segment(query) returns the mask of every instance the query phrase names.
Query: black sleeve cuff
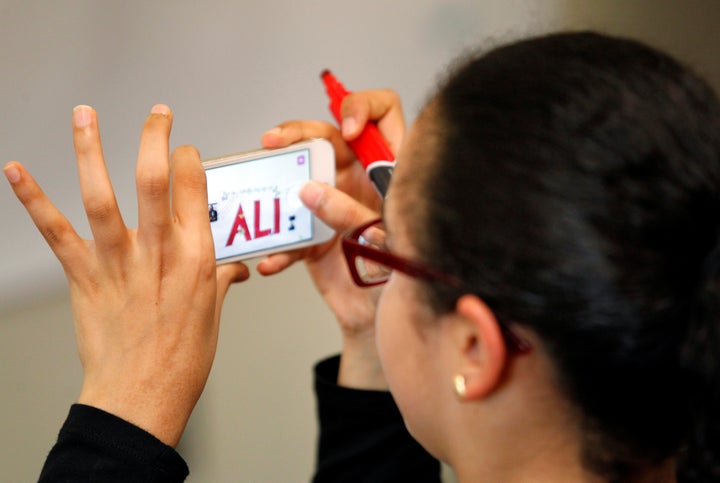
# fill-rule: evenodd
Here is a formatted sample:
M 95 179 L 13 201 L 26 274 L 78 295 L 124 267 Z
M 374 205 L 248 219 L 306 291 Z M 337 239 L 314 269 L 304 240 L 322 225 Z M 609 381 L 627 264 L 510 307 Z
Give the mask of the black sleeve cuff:
M 345 483 L 412 481 L 416 483 L 440 483 L 440 464 L 412 438 L 405 427 L 403 419 L 390 393 L 383 391 L 354 389 L 338 386 L 336 382 L 339 366 L 339 355 L 319 362 L 315 367 L 315 387 L 320 428 L 317 455 L 316 472 L 313 479 L 314 483 L 336 482 L 341 481 Z
M 353 389 L 337 385 L 340 357 L 337 355 L 321 361 L 315 365 L 315 390 L 317 397 L 319 417 L 323 420 L 331 420 L 341 418 L 357 419 L 361 417 L 379 418 L 385 421 L 397 421 L 403 419 L 389 391 Z
M 188 476 L 188 466 L 175 450 L 144 430 L 124 420 L 97 408 L 74 403 L 59 434 L 58 440 L 49 455 L 40 477 L 40 482 L 63 481 L 93 481 L 124 482 L 134 481 L 177 482 L 182 481 Z

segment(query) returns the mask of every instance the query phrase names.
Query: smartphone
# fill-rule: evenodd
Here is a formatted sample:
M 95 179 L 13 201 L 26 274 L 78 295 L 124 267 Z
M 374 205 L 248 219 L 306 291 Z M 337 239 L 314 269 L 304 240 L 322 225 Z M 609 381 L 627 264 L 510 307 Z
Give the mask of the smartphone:
M 331 143 L 323 139 L 312 139 L 283 148 L 270 150 L 260 150 L 214 158 L 202 161 L 206 172 L 208 192 L 208 208 L 217 263 L 227 263 L 310 246 L 329 240 L 334 234 L 333 230 L 318 219 L 304 206 L 299 197 L 299 191 L 308 180 L 316 180 L 331 185 L 335 184 L 335 156 Z

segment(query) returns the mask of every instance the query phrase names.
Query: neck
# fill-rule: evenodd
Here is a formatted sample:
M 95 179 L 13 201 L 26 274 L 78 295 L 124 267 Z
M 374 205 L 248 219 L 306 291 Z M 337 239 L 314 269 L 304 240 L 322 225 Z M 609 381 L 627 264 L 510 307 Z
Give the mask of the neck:
M 480 458 L 466 454 L 453 465 L 460 483 L 469 483 L 479 481 L 526 482 L 573 482 L 598 483 L 604 480 L 585 470 L 579 457 L 580 451 L 576 440 L 569 434 L 547 430 L 528 429 L 527 433 L 532 433 L 532 438 L 518 438 L 498 436 L 493 439 L 500 444 L 489 450 L 487 444 L 484 449 L 477 449 L 474 455 L 483 454 Z
M 573 405 L 568 402 L 556 385 L 550 363 L 536 353 L 531 356 L 513 359 L 507 370 L 506 380 L 512 380 L 513 384 L 505 383 L 501 389 L 484 401 L 456 402 L 461 405 L 455 427 L 463 427 L 450 452 L 445 455 L 461 483 L 482 481 L 523 482 L 571 482 L 598 483 L 610 480 L 585 468 L 581 459 L 583 438 L 579 416 Z M 640 483 L 675 483 L 675 465 L 673 459 L 662 464 L 639 467 L 631 477 L 622 480 Z
M 580 468 L 560 467 L 548 464 L 536 468 L 526 467 L 521 471 L 512 471 L 498 472 L 494 471 L 461 473 L 457 471 L 457 478 L 460 483 L 471 483 L 479 481 L 501 481 L 509 483 L 523 483 L 562 482 L 605 483 L 616 480 L 606 478 Z M 677 483 L 675 468 L 671 463 L 670 468 L 665 466 L 648 469 L 622 481 L 629 483 Z

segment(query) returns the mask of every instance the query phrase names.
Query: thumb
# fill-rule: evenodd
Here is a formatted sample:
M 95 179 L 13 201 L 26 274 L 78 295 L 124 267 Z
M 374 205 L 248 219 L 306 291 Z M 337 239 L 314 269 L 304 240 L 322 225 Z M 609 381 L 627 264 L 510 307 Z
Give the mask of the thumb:
M 215 314 L 215 321 L 219 320 L 223 303 L 228 290 L 231 284 L 249 279 L 249 269 L 244 263 L 238 262 L 236 263 L 226 264 L 218 266 L 216 271 L 217 283 L 216 297 Z
M 349 230 L 365 222 L 378 217 L 378 214 L 343 192 L 325 184 L 315 181 L 308 181 L 300 191 L 300 199 L 320 220 L 336 231 L 341 232 Z

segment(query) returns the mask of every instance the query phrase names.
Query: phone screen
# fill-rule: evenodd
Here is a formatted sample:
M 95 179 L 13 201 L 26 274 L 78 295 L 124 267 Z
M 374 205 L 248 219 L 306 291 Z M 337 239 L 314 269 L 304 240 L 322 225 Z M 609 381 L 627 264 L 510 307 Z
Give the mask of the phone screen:
M 261 251 L 312 239 L 313 235 L 312 213 L 299 200 L 299 190 L 310 178 L 310 149 L 299 150 L 212 168 L 206 169 L 210 221 L 215 248 L 216 259 L 220 260 Z

